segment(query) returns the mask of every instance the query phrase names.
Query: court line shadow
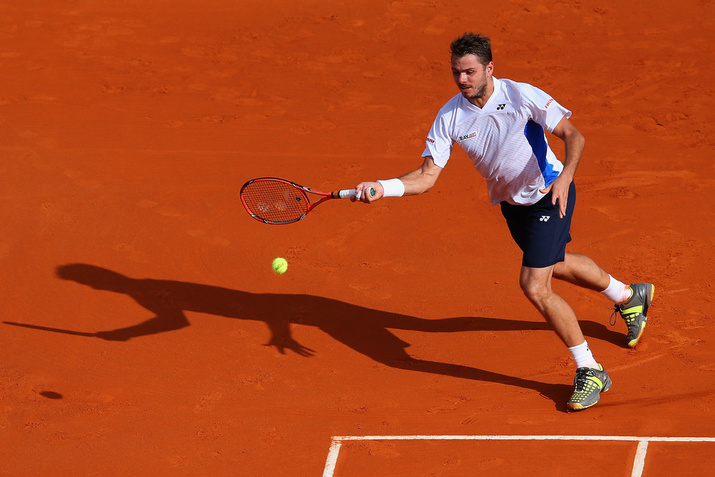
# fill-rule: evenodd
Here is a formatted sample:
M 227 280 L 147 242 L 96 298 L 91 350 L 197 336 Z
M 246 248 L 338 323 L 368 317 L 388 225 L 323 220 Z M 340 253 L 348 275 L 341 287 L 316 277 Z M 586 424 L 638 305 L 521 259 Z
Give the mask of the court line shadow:
M 315 326 L 350 348 L 380 363 L 393 368 L 510 385 L 534 390 L 557 403 L 557 408 L 569 398 L 571 385 L 556 385 L 507 375 L 467 366 L 417 359 L 409 355 L 405 349 L 411 345 L 393 334 L 389 329 L 428 332 L 509 331 L 522 330 L 550 330 L 547 323 L 480 317 L 461 317 L 438 319 L 426 319 L 395 313 L 376 310 L 323 297 L 301 294 L 259 294 L 207 285 L 169 280 L 145 279 L 134 279 L 104 268 L 87 264 L 68 264 L 57 268 L 57 277 L 102 290 L 125 294 L 156 316 L 135 325 L 111 330 L 95 332 L 78 331 L 5 321 L 5 324 L 84 337 L 94 337 L 112 341 L 126 341 L 134 338 L 177 330 L 191 325 L 184 312 L 188 311 L 239 319 L 261 321 L 267 324 L 271 336 L 266 346 L 272 346 L 282 353 L 290 350 L 302 356 L 312 356 L 315 351 L 295 341 L 291 334 L 291 325 Z M 587 336 L 619 344 L 623 339 L 622 335 L 599 323 L 584 321 L 581 327 Z

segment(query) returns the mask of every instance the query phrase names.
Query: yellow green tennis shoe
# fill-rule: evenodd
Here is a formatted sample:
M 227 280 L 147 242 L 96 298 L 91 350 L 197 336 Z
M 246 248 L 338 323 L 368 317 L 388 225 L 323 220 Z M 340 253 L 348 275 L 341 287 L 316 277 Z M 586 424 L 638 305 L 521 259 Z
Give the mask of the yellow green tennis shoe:
M 647 312 L 652 302 L 655 289 L 655 285 L 648 283 L 639 283 L 630 285 L 632 292 L 631 297 L 624 303 L 615 305 L 615 311 L 619 312 L 628 327 L 627 344 L 631 348 L 635 347 L 642 335 L 645 329 L 647 320 Z
M 574 381 L 575 390 L 567 405 L 568 411 L 578 411 L 586 409 L 596 404 L 600 399 L 600 394 L 609 390 L 612 384 L 612 381 L 602 366 L 599 363 L 599 369 L 587 367 L 582 367 L 577 369 Z

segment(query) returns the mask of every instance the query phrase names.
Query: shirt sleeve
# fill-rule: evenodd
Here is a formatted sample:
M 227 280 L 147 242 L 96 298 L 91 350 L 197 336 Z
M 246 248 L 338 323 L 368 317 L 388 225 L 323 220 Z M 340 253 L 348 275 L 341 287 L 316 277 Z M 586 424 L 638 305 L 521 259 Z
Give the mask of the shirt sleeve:
M 531 119 L 540 125 L 549 132 L 552 133 L 554 129 L 564 117 L 571 118 L 572 112 L 561 105 L 548 94 L 540 89 L 530 85 L 523 85 L 525 86 L 522 90 L 522 98 L 529 109 L 532 115 Z
M 429 132 L 426 139 L 426 147 L 421 157 L 431 156 L 435 164 L 441 168 L 445 167 L 451 155 L 453 147 L 453 140 L 450 133 L 450 114 L 440 111 Z

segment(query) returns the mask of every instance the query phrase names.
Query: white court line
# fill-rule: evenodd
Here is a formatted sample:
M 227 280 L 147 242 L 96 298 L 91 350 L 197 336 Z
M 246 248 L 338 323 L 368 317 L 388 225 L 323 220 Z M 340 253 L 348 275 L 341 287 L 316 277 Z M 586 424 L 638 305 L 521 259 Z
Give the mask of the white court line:
M 632 472 L 631 477 L 641 477 L 643 473 L 648 445 L 648 440 L 641 440 L 638 444 Z
M 645 440 L 651 442 L 715 442 L 715 438 L 711 437 L 647 437 L 625 436 L 603 436 L 581 435 L 403 435 L 383 436 L 376 435 L 372 436 L 334 436 L 332 440 L 347 441 L 414 440 L 574 440 L 597 441 L 638 441 Z
M 330 448 L 323 474 L 323 477 L 332 477 L 334 473 L 342 441 L 333 439 Z
M 333 437 L 322 477 L 333 477 L 342 443 L 346 441 L 373 441 L 440 440 L 444 441 L 453 440 L 485 440 L 496 441 L 519 440 L 532 440 L 547 441 L 551 440 L 570 441 L 623 441 L 638 442 L 633 469 L 631 477 L 641 477 L 643 473 L 648 446 L 650 442 L 715 442 L 715 438 L 709 437 L 668 437 L 604 436 L 576 435 L 408 435 L 376 436 L 337 436 Z

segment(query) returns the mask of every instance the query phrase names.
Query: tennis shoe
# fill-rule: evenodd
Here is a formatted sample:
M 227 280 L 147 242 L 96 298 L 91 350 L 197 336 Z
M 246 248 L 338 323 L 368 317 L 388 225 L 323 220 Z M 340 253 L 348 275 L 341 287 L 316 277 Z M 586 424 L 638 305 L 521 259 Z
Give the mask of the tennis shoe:
M 578 411 L 586 409 L 596 404 L 600 399 L 600 394 L 609 390 L 613 383 L 601 364 L 598 369 L 586 367 L 578 368 L 574 380 L 575 391 L 567 404 L 568 411 Z
M 655 286 L 649 283 L 630 284 L 631 292 L 631 296 L 626 302 L 615 305 L 614 313 L 618 312 L 624 320 L 628 328 L 627 343 L 628 347 L 635 347 L 642 335 L 645 329 L 647 320 L 647 311 L 652 302 L 654 294 Z

